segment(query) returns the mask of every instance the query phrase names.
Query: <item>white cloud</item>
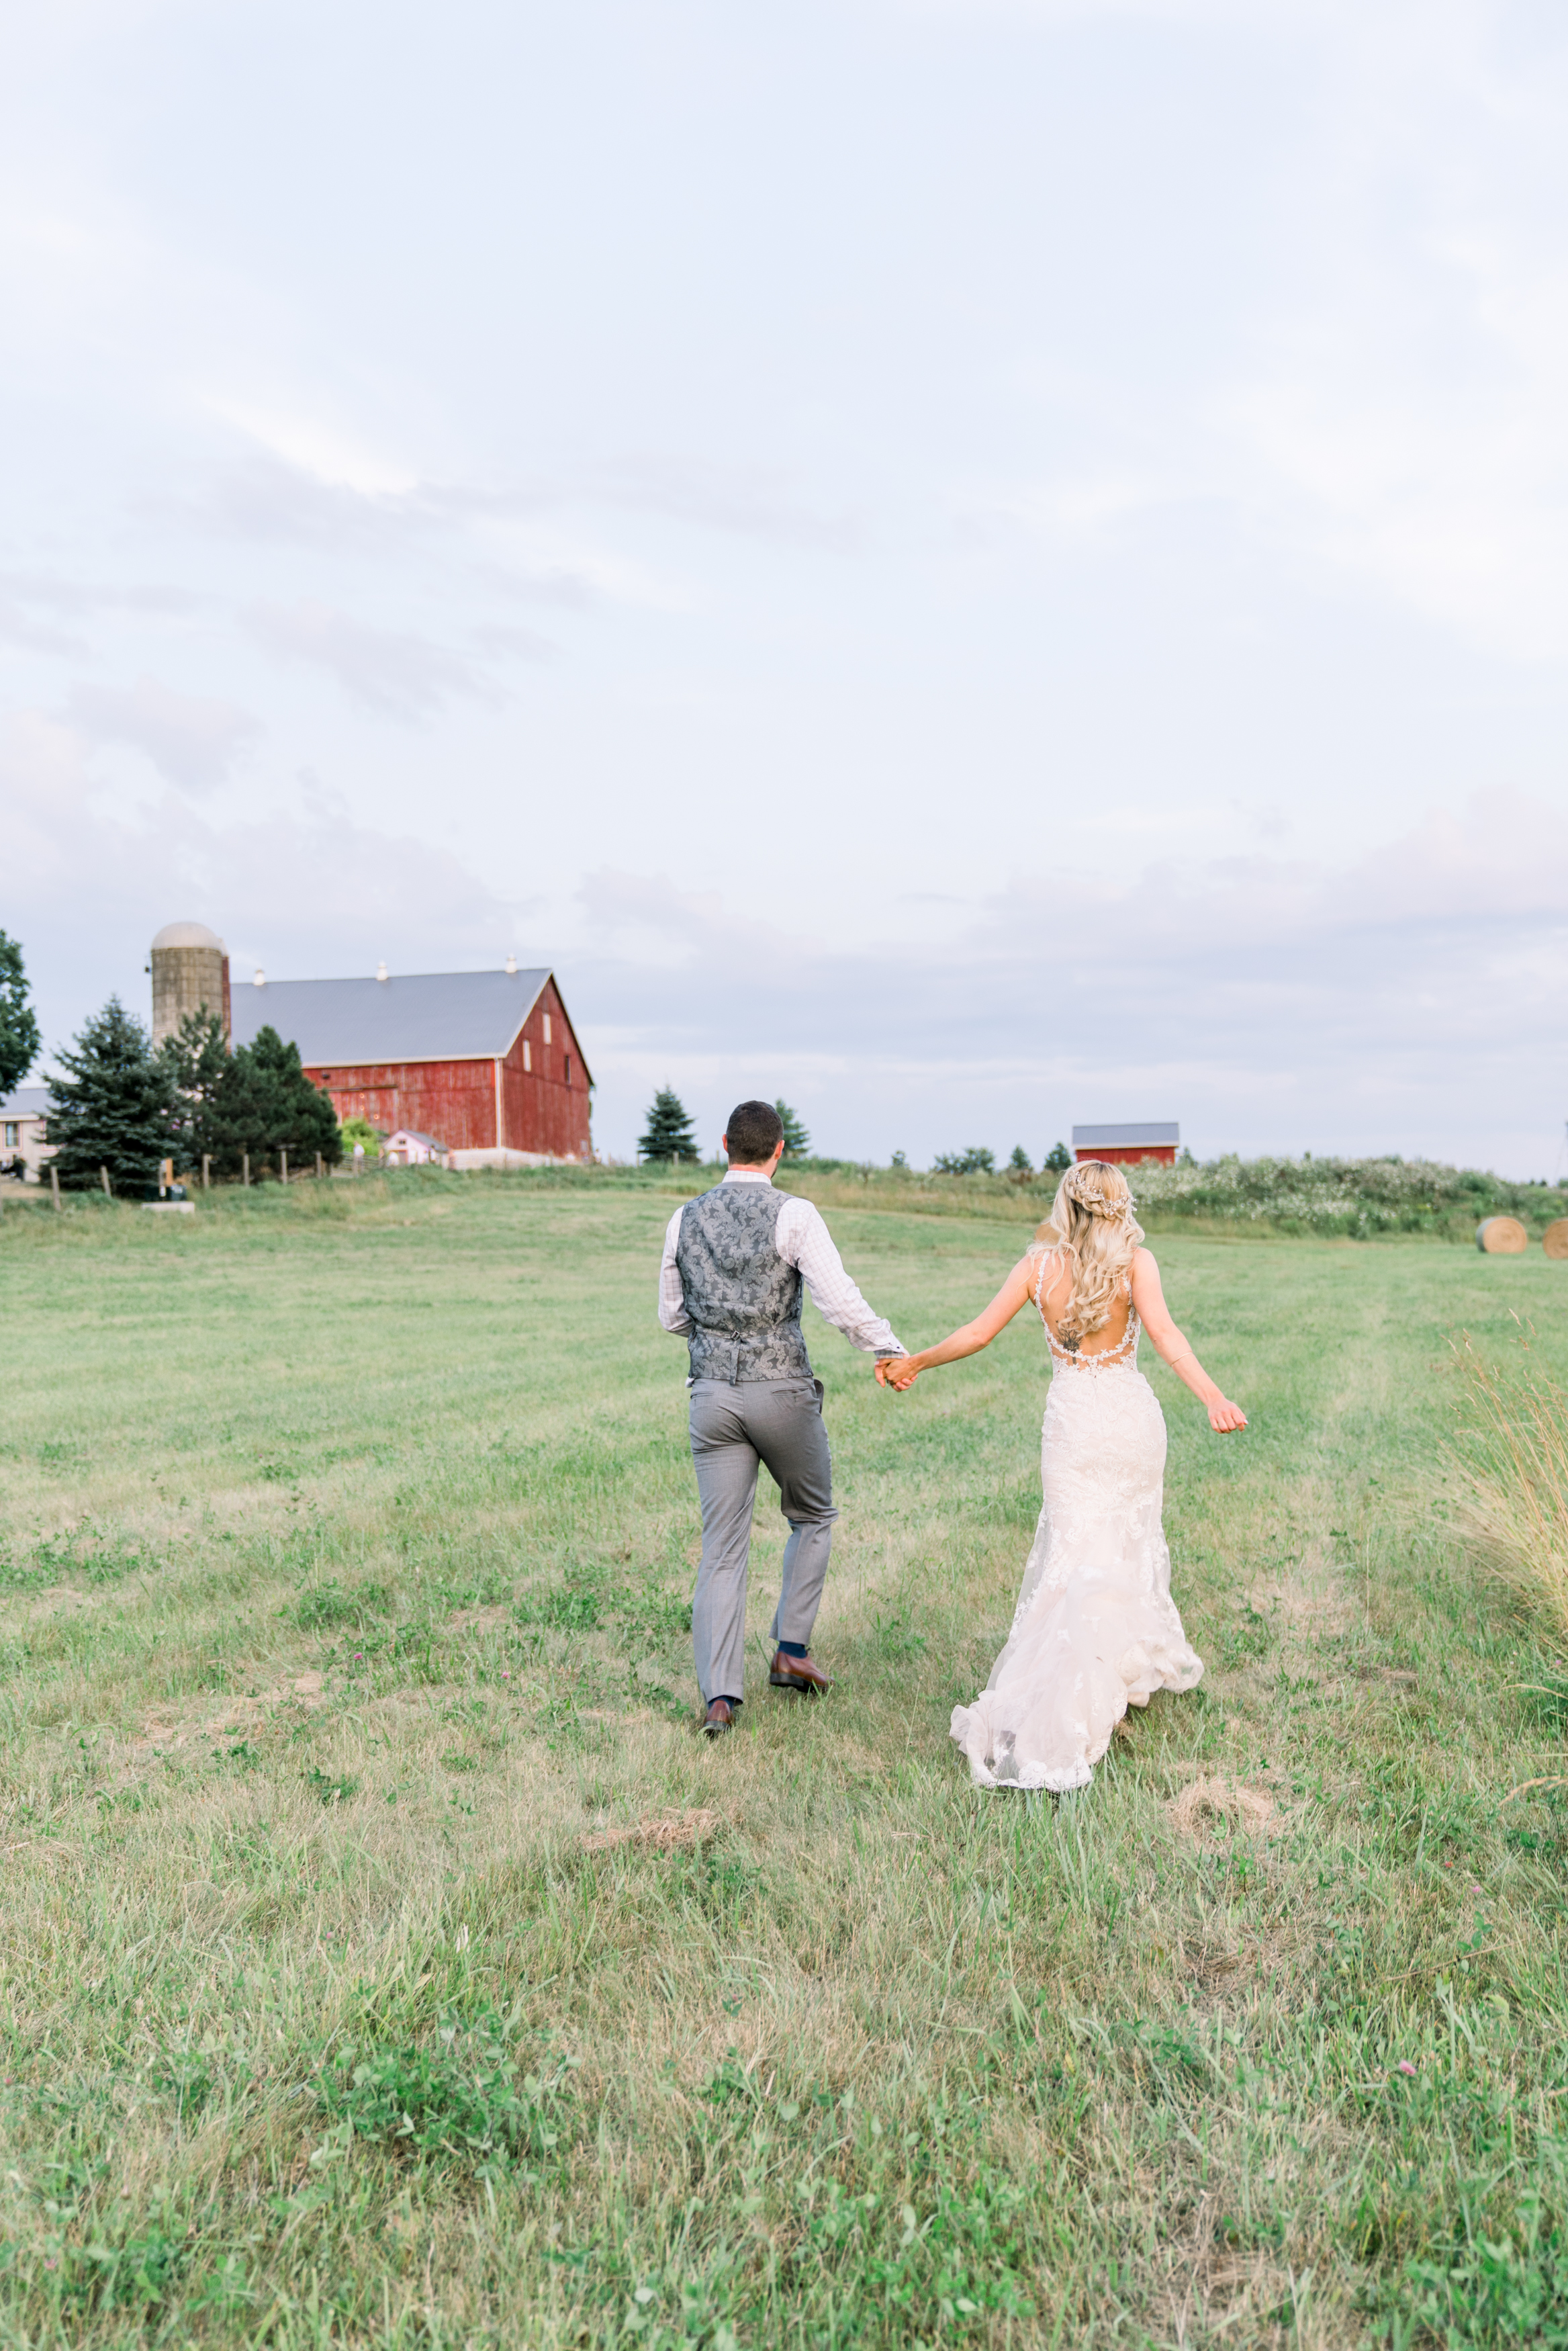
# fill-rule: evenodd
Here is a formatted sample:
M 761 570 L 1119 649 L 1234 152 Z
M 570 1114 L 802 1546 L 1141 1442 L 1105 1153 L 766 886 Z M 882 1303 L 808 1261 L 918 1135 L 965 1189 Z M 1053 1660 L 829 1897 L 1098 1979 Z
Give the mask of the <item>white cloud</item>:
M 1207 1148 L 1395 1148 L 1490 1159 L 1554 1144 L 1568 1090 L 1560 1006 L 1568 997 L 1568 824 L 1554 809 L 1500 792 L 1342 863 L 1251 856 L 1188 867 L 1168 861 L 1122 880 L 1054 871 L 976 906 L 958 936 L 847 942 L 836 953 L 744 903 L 682 893 L 672 882 L 605 872 L 587 885 L 591 922 L 607 954 L 578 958 L 574 999 L 614 1029 L 594 1068 L 604 1083 L 624 1068 L 639 1086 L 660 1060 L 697 1090 L 706 1116 L 722 1117 L 724 1081 L 798 1089 L 824 1148 L 883 1156 L 894 1138 L 924 1154 L 972 1140 L 1014 1142 L 1035 1118 L 1180 1116 Z
M 493 705 L 502 698 L 491 682 L 471 664 L 441 645 L 411 632 L 381 629 L 363 623 L 345 612 L 310 601 L 288 606 L 259 606 L 246 616 L 253 635 L 271 652 L 302 661 L 327 672 L 354 701 L 379 716 L 406 722 L 430 719 L 455 698 Z
M 224 701 L 179 693 L 145 675 L 130 687 L 78 685 L 69 695 L 66 715 L 84 733 L 100 742 L 119 742 L 142 752 L 168 780 L 187 790 L 206 791 L 227 779 L 240 756 L 262 733 L 258 722 L 249 714 Z
M 0 720 L 0 824 L 6 848 L 0 884 L 0 924 L 22 939 L 47 1039 L 62 1042 L 112 990 L 144 1011 L 146 946 L 163 923 L 193 913 L 229 940 L 237 974 L 258 963 L 281 978 L 372 970 L 382 956 L 403 970 L 502 962 L 509 949 L 528 949 L 528 904 L 504 899 L 460 859 L 433 842 L 360 824 L 329 792 L 307 788 L 301 807 L 222 821 L 173 791 L 130 814 L 107 804 L 90 767 L 90 743 L 83 731 L 36 713 L 14 711 Z
M 1256 361 L 1214 396 L 1210 416 L 1244 458 L 1239 490 L 1265 529 L 1489 652 L 1529 662 L 1568 658 L 1568 270 L 1563 266 L 1561 225 L 1568 200 L 1568 59 L 1560 45 L 1519 43 L 1516 13 L 1454 0 L 1427 16 L 1372 11 L 1340 35 L 1314 165 L 1294 215 L 1298 245 L 1290 280 L 1256 323 Z
M 331 488 L 346 488 L 363 497 L 407 497 L 419 485 L 418 471 L 372 448 L 355 434 L 307 416 L 262 409 L 240 401 L 213 400 L 212 412 L 249 436 L 268 454 Z

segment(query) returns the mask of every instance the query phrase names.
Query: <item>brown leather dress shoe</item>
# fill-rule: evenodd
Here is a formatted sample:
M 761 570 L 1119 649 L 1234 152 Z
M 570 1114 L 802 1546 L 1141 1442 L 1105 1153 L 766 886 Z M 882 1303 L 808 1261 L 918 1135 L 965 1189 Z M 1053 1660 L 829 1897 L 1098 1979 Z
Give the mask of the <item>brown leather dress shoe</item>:
M 734 1728 L 735 1711 L 728 1698 L 718 1697 L 709 1703 L 701 1728 L 706 1736 L 712 1738 L 731 1731 Z
M 792 1689 L 803 1695 L 816 1697 L 825 1693 L 833 1687 L 832 1679 L 808 1656 L 796 1657 L 779 1651 L 774 1656 L 769 1674 L 770 1686 Z

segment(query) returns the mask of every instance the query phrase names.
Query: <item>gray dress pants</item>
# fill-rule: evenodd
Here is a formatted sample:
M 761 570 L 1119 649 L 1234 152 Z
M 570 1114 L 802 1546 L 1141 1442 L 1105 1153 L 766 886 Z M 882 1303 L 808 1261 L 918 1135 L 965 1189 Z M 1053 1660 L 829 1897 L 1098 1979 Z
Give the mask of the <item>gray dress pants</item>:
M 714 1697 L 743 1698 L 744 1632 L 749 1549 L 759 1461 L 765 1464 L 780 1488 L 780 1507 L 792 1529 L 784 1552 L 781 1593 L 769 1640 L 808 1643 L 829 1561 L 833 1520 L 830 1452 L 821 1413 L 822 1386 L 816 1380 L 792 1378 L 730 1384 L 701 1378 L 691 1388 L 691 1444 L 698 1484 L 703 1534 L 702 1552 L 693 1602 L 693 1646 L 697 1678 L 705 1703 Z

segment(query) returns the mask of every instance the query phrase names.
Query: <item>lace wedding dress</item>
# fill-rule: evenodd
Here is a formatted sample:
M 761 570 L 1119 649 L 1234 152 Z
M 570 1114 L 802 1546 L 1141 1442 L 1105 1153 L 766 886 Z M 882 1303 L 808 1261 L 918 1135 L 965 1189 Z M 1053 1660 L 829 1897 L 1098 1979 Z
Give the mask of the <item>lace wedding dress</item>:
M 1156 1688 L 1189 1689 L 1200 1679 L 1204 1667 L 1186 1637 L 1169 1591 L 1170 1563 L 1160 1519 L 1167 1434 L 1159 1405 L 1136 1362 L 1140 1323 L 1131 1305 L 1124 1338 L 1098 1354 L 1074 1353 L 1046 1331 L 1054 1370 L 1041 1437 L 1044 1501 L 1009 1638 L 974 1704 L 953 1708 L 950 1733 L 968 1755 L 974 1784 L 1064 1792 L 1087 1784 L 1128 1704 L 1146 1706 Z M 1043 1263 L 1034 1298 L 1044 1323 Z

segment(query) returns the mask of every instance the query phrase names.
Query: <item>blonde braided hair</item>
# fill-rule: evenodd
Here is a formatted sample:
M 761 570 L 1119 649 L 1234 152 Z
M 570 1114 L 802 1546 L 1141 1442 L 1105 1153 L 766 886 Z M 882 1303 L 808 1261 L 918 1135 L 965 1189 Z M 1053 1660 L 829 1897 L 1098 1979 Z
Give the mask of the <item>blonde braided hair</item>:
M 1105 1326 L 1145 1235 L 1134 1217 L 1135 1201 L 1119 1166 L 1089 1159 L 1067 1170 L 1058 1186 L 1049 1219 L 1038 1228 L 1034 1249 L 1040 1255 L 1055 1254 L 1064 1261 L 1072 1276 L 1068 1299 L 1059 1319 L 1059 1334 L 1064 1344 L 1075 1349 L 1082 1340 Z

